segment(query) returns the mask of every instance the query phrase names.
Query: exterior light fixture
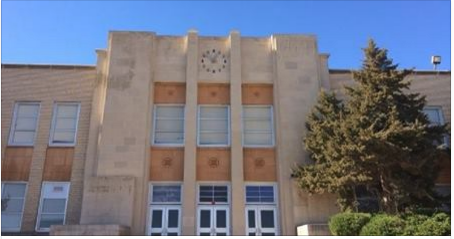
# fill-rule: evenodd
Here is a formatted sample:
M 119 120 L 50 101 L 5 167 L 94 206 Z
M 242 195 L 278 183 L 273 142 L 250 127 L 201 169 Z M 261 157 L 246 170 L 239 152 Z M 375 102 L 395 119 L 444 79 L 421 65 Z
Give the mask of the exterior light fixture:
M 437 68 L 437 64 L 438 66 L 441 62 L 441 56 L 437 56 L 435 55 L 431 57 L 431 61 L 434 66 L 434 70 L 438 69 Z

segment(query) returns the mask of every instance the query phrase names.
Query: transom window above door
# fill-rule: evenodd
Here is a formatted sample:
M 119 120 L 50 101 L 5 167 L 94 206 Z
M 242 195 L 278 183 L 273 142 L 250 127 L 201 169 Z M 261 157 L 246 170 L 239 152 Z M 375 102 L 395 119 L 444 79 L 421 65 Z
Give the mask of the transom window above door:
M 275 193 L 274 186 L 270 185 L 247 185 L 246 188 L 246 203 L 253 204 L 264 204 L 275 203 Z
M 151 203 L 155 203 L 159 204 L 166 203 L 181 203 L 181 185 L 153 185 L 152 188 L 151 199 Z
M 228 186 L 224 185 L 200 185 L 199 188 L 199 203 L 204 204 L 228 204 L 229 202 L 229 193 Z

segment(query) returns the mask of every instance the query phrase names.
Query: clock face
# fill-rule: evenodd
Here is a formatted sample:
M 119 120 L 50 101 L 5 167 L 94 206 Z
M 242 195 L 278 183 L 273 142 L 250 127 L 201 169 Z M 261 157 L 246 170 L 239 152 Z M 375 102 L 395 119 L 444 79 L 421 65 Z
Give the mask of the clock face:
M 202 53 L 201 65 L 203 70 L 212 74 L 219 73 L 225 69 L 228 61 L 226 55 L 219 50 L 213 49 L 209 50 L 207 50 Z

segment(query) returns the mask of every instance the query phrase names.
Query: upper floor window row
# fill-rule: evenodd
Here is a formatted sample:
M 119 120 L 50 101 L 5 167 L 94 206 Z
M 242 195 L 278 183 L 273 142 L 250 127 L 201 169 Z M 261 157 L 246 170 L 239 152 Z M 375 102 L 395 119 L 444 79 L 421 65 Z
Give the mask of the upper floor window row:
M 57 102 L 54 104 L 50 132 L 49 141 L 49 145 L 54 146 L 74 146 L 76 143 L 77 128 L 80 109 L 80 103 L 76 102 Z M 24 146 L 33 146 L 35 141 L 39 118 L 40 104 L 39 102 L 18 102 L 15 104 L 9 139 L 9 145 Z
M 208 147 L 229 146 L 231 137 L 230 128 L 230 107 L 226 105 L 198 105 L 197 121 L 197 146 Z M 273 110 L 272 106 L 243 106 L 242 113 L 242 131 L 243 145 L 246 147 L 269 147 L 274 146 L 274 133 Z M 184 145 L 184 141 L 185 135 L 184 131 L 185 109 L 183 105 L 157 105 L 154 109 L 154 125 L 152 137 L 152 141 L 153 145 L 169 145 L 180 146 Z

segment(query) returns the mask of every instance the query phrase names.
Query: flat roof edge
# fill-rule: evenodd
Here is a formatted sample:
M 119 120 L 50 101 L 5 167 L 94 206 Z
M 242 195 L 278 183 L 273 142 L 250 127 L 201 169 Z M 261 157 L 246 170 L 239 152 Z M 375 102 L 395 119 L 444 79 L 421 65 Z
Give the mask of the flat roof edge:
M 60 64 L 28 64 L 8 63 L 1 63 L 1 69 L 18 68 L 38 69 L 94 69 L 97 67 L 94 65 L 80 65 Z
M 420 75 L 432 75 L 439 74 L 446 75 L 451 74 L 451 71 L 449 70 L 442 70 L 438 71 L 432 70 L 413 70 L 413 74 Z M 329 73 L 336 74 L 340 74 L 351 73 L 356 70 L 354 69 L 329 69 Z

